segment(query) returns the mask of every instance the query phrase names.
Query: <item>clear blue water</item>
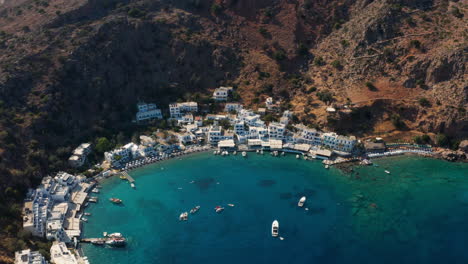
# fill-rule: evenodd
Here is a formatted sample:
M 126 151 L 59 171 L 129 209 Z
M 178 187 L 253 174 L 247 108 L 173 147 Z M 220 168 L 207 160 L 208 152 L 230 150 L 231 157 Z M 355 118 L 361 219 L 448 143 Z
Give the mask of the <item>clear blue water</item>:
M 92 214 L 85 226 L 84 237 L 100 237 L 103 231 L 123 233 L 129 240 L 126 248 L 106 248 L 83 244 L 83 250 L 92 263 L 339 263 L 468 263 L 468 252 L 465 248 L 468 240 L 468 165 L 416 157 L 402 157 L 377 160 L 379 167 L 355 167 L 353 172 L 345 173 L 337 169 L 325 170 L 320 162 L 297 160 L 292 156 L 275 158 L 268 155 L 262 156 L 251 153 L 246 159 L 240 156 L 220 157 L 205 153 L 162 162 L 130 172 L 136 180 L 137 190 L 131 189 L 128 183 L 116 178 L 104 182 L 99 202 L 86 210 Z M 186 222 L 179 222 L 178 217 L 181 212 L 188 211 L 198 204 L 202 208 Z M 280 234 L 284 240 L 271 237 L 271 222 L 276 219 L 280 222 Z M 303 195 L 307 196 L 306 210 L 297 207 L 297 201 Z M 113 205 L 108 200 L 111 196 L 124 200 L 124 206 Z M 220 214 L 213 212 L 216 205 L 225 206 L 225 211 Z M 392 171 L 390 175 L 383 173 L 386 168 Z M 233 203 L 236 207 L 228 207 L 227 203 Z

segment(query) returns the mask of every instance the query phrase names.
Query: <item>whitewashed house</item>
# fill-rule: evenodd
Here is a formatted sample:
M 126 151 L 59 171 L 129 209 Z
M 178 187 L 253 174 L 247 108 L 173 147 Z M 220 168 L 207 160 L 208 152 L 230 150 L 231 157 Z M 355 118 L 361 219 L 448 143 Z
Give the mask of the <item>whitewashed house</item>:
M 313 145 L 321 145 L 322 141 L 321 132 L 317 131 L 316 129 L 310 128 L 302 124 L 300 124 L 295 126 L 295 127 L 298 131 L 294 138 L 295 138 L 295 142 L 293 143 L 303 143 Z
M 238 112 L 243 109 L 243 106 L 239 103 L 226 103 L 225 108 L 225 112 L 229 112 L 234 111 Z
M 143 102 L 137 104 L 138 111 L 136 114 L 136 119 L 138 122 L 146 120 L 155 119 L 162 119 L 162 113 L 160 109 L 158 109 L 156 104 L 150 103 L 152 104 L 147 104 Z
M 322 136 L 322 143 L 323 145 L 335 150 L 347 152 L 351 152 L 353 149 L 357 141 L 355 137 L 354 136 L 346 137 L 348 136 L 337 135 L 337 134 L 333 132 L 328 132 L 330 133 L 323 133 Z
M 29 248 L 25 250 L 15 252 L 15 264 L 46 264 L 47 262 L 44 256 L 43 257 L 39 251 L 31 251 Z
M 182 117 L 183 117 L 184 114 L 189 113 L 193 113 L 198 112 L 198 104 L 195 102 L 183 102 L 181 103 L 175 103 L 169 104 L 170 116 L 170 118 L 174 119 L 178 119 Z
M 240 121 L 238 122 L 233 125 L 234 129 L 234 133 L 238 135 L 244 135 L 245 133 L 245 123 L 244 121 Z
M 55 241 L 51 247 L 50 250 L 50 255 L 52 263 L 59 264 L 77 264 L 79 263 L 77 259 L 73 253 L 69 251 L 65 243 L 61 242 Z
M 225 101 L 227 100 L 230 93 L 233 89 L 232 87 L 219 87 L 218 89 L 217 87 L 213 93 L 213 99 L 217 101 Z
M 268 134 L 270 139 L 274 139 L 283 140 L 284 138 L 284 134 L 286 130 L 286 129 L 285 125 L 277 122 L 271 122 L 268 126 Z
M 196 139 L 195 135 L 192 135 L 194 134 L 187 132 L 183 132 L 185 133 L 178 133 L 176 134 L 178 141 L 182 144 L 191 143 L 195 141 Z
M 68 161 L 70 166 L 75 167 L 80 167 L 85 163 L 87 156 L 91 151 L 91 144 L 89 143 L 83 143 L 75 149 L 70 157 Z

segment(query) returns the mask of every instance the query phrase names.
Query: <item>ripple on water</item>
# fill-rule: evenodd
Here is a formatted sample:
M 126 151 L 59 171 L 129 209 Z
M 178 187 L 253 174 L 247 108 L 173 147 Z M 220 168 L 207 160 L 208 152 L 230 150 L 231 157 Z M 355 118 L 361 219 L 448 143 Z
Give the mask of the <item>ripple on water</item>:
M 269 179 L 264 179 L 266 180 L 262 180 L 258 182 L 258 185 L 262 187 L 270 187 L 276 184 L 276 181 Z

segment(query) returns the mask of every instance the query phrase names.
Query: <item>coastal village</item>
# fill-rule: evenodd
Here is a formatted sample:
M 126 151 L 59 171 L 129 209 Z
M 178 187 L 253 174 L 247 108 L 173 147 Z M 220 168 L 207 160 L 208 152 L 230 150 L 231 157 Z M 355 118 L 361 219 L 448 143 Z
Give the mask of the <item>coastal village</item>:
M 120 233 L 104 234 L 103 238 L 90 239 L 82 237 L 83 222 L 88 222 L 84 210 L 90 203 L 98 202 L 98 197 L 92 195 L 100 191 L 99 181 L 116 174 L 127 180 L 134 186 L 134 179 L 125 171 L 151 163 L 185 154 L 202 151 L 213 151 L 213 154 L 223 156 L 239 154 L 246 157 L 252 152 L 262 155 L 266 150 L 276 157 L 291 152 L 297 159 L 310 160 L 322 160 L 325 168 L 339 163 L 350 162 L 359 162 L 364 165 L 372 164 L 371 158 L 412 153 L 431 156 L 432 150 L 431 146 L 402 143 L 386 143 L 380 138 L 362 142 L 354 136 L 340 135 L 332 131 L 324 132 L 300 123 L 294 122 L 294 113 L 288 110 L 280 111 L 279 103 L 274 101 L 272 97 L 266 99 L 264 108 L 253 110 L 244 108 L 242 104 L 231 100 L 232 87 L 218 87 L 213 93 L 212 99 L 223 108 L 221 112 L 211 113 L 203 111 L 197 102 L 182 102 L 168 104 L 168 120 L 176 124 L 177 129 L 161 131 L 148 135 L 140 135 L 138 143 L 132 142 L 104 153 L 104 161 L 100 164 L 93 166 L 101 168 L 92 178 L 60 171 L 52 176 L 45 177 L 36 189 L 30 190 L 24 203 L 23 214 L 23 228 L 34 236 L 54 241 L 50 253 L 51 262 L 58 264 L 90 263 L 77 246 L 82 242 L 88 242 L 102 245 L 119 246 L 126 243 Z M 143 124 L 164 119 L 163 111 L 155 103 L 141 103 L 136 106 L 135 123 Z M 68 161 L 71 168 L 79 168 L 88 163 L 88 155 L 93 151 L 91 143 L 83 143 L 72 152 Z M 15 263 L 47 263 L 44 257 L 38 251 L 24 250 L 15 253 Z M 266 121 L 265 116 L 273 112 L 279 117 L 277 121 Z M 110 201 L 118 203 L 118 199 Z

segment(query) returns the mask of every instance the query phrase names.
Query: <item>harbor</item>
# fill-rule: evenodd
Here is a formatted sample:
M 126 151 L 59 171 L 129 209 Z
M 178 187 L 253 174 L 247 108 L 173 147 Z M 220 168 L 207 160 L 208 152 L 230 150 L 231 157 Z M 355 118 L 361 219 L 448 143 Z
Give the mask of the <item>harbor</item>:
M 304 250 L 298 262 L 312 259 L 318 261 L 315 256 L 326 251 L 330 245 L 346 251 L 362 262 L 379 259 L 377 255 L 360 256 L 346 241 L 354 237 L 361 237 L 357 246 L 388 252 L 405 252 L 399 241 L 404 240 L 415 246 L 418 235 L 408 231 L 418 229 L 398 216 L 412 209 L 416 214 L 406 214 L 414 223 L 431 222 L 430 218 L 417 218 L 416 213 L 421 216 L 427 202 L 435 202 L 436 197 L 452 194 L 453 188 L 445 190 L 437 183 L 445 178 L 437 175 L 439 166 L 445 166 L 446 162 L 412 156 L 379 160 L 379 166 L 357 166 L 353 174 L 360 177 L 344 177 L 340 170 L 324 170 L 322 161 L 297 159 L 292 155 L 273 157 L 267 151 L 263 155 L 249 152 L 247 158 L 230 153 L 227 157 L 215 156 L 211 153 L 200 153 L 181 160 L 170 159 L 155 165 L 128 172 L 138 183 L 139 188 L 136 193 L 118 179 L 107 181 L 99 195 L 102 202 L 114 196 L 124 200 L 125 207 L 113 206 L 106 202 L 91 205 L 86 211 L 91 213 L 92 223 L 85 224 L 84 238 L 101 238 L 103 230 L 115 230 L 128 236 L 125 249 L 98 246 L 90 243 L 82 243 L 83 250 L 92 263 L 110 259 L 116 264 L 125 263 L 138 258 L 140 263 L 170 263 L 171 259 L 185 260 L 179 256 L 189 256 L 192 262 L 202 262 L 207 254 L 218 259 L 225 259 L 227 263 L 244 262 L 263 262 L 266 256 L 251 255 L 250 246 L 256 245 L 256 250 L 281 249 L 281 256 L 266 257 L 268 261 L 292 259 L 297 255 L 296 249 Z M 450 178 L 465 186 L 462 167 L 455 166 L 450 172 Z M 389 227 L 397 230 L 395 235 L 389 236 L 385 245 L 373 242 L 373 237 L 379 238 Z M 408 204 L 403 203 L 397 198 L 409 191 L 407 184 L 419 194 Z M 429 241 L 435 244 L 441 232 L 435 229 L 419 227 L 418 232 L 432 231 L 434 238 Z M 279 223 L 278 237 L 272 237 L 271 229 L 274 219 Z M 224 250 L 213 250 L 214 246 L 212 241 L 233 249 L 232 253 Z M 343 237 L 334 237 L 332 241 L 322 238 L 330 232 L 339 232 Z M 154 251 L 164 250 L 157 261 L 150 259 Z M 180 221 L 179 217 L 182 212 L 188 212 L 188 221 Z M 351 233 L 350 228 L 360 227 L 357 234 Z M 302 207 L 298 206 L 302 197 L 306 197 Z M 128 224 L 138 218 L 138 226 Z M 189 212 L 197 206 L 201 207 L 196 213 Z M 311 243 L 318 245 L 309 253 Z M 224 209 L 217 214 L 217 205 Z M 457 225 L 457 230 L 465 230 L 463 226 Z M 171 249 L 166 248 L 167 243 L 173 243 Z M 339 263 L 348 263 L 344 257 Z M 232 192 L 233 188 L 243 192 Z M 304 228 L 311 224 L 315 228 Z M 450 217 L 462 216 L 458 213 Z M 388 169 L 391 174 L 383 172 Z

